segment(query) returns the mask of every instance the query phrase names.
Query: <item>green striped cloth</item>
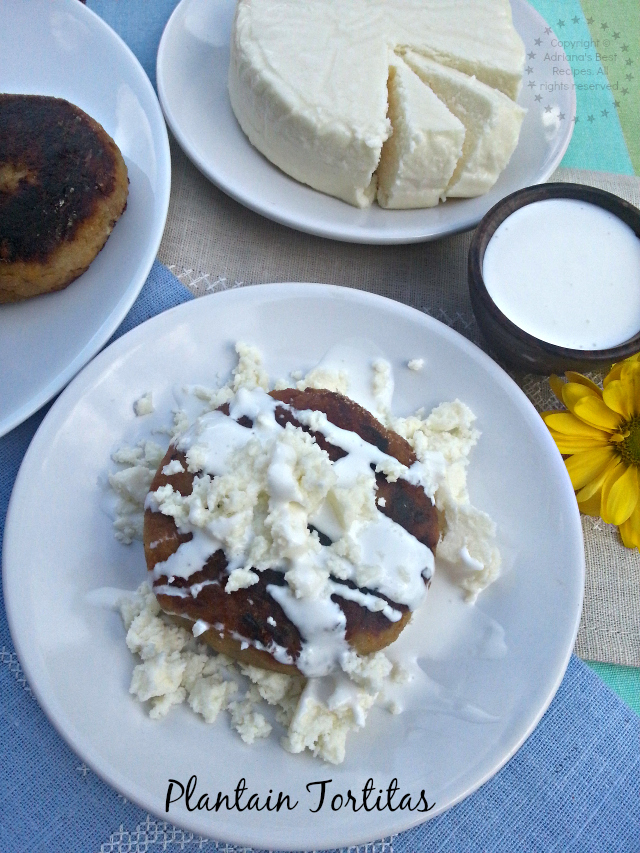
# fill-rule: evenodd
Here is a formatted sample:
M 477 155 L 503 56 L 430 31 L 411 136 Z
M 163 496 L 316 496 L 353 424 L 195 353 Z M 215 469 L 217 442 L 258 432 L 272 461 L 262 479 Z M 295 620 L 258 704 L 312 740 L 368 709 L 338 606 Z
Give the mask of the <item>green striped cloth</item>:
M 586 662 L 591 669 L 631 708 L 640 715 L 640 669 L 638 668 L 598 662 Z
M 553 63 L 564 54 L 572 68 L 576 88 L 577 114 L 573 137 L 560 166 L 630 175 L 640 175 L 640 8 L 637 0 L 581 0 L 531 0 L 532 4 L 555 32 L 555 37 L 548 34 L 539 49 L 544 51 L 544 61 Z

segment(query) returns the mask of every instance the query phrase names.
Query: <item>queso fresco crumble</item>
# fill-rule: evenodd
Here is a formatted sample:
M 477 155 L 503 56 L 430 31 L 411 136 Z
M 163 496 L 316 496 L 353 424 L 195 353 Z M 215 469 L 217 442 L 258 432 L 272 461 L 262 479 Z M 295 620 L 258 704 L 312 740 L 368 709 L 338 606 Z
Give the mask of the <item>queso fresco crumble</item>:
M 382 651 L 364 657 L 349 648 L 339 654 L 339 672 L 312 678 L 269 671 L 242 664 L 214 651 L 197 639 L 209 626 L 195 621 L 191 631 L 175 624 L 161 609 L 147 580 L 134 593 L 123 597 L 120 606 L 128 647 L 141 661 L 134 667 L 130 692 L 148 707 L 154 720 L 167 714 L 172 706 L 185 702 L 209 724 L 226 710 L 231 725 L 247 744 L 270 735 L 274 723 L 283 727 L 281 742 L 286 750 L 296 753 L 308 749 L 325 761 L 339 763 L 344 760 L 347 734 L 363 726 L 370 708 L 377 703 L 392 713 L 401 712 L 397 689 L 411 677 L 401 664 L 393 664 Z M 470 451 L 479 439 L 471 410 L 458 400 L 439 405 L 428 415 L 422 410 L 406 418 L 394 418 L 390 408 L 392 383 L 390 365 L 381 358 L 371 363 L 370 381 L 375 418 L 410 442 L 423 470 L 423 485 L 438 509 L 442 533 L 437 549 L 438 559 L 455 565 L 457 580 L 471 601 L 500 574 L 500 556 L 495 544 L 495 526 L 489 517 L 470 503 L 465 480 Z M 142 537 L 145 501 L 174 501 L 170 513 L 193 513 L 193 506 L 178 493 L 148 496 L 151 482 L 167 448 L 146 439 L 135 446 L 119 448 L 112 457 L 118 468 L 109 475 L 109 483 L 118 498 L 113 531 L 124 545 Z M 258 349 L 239 342 L 236 347 L 238 362 L 229 383 L 219 388 L 190 387 L 187 392 L 203 416 L 249 392 L 257 399 L 270 386 Z M 346 371 L 334 372 L 319 368 L 304 377 L 292 373 L 293 381 L 276 382 L 276 388 L 321 388 L 348 394 L 350 378 Z M 333 483 L 337 504 L 345 515 L 375 513 L 375 490 L 365 481 L 356 484 L 340 501 L 339 488 Z M 289 464 L 302 455 L 305 465 L 312 464 L 313 441 L 307 433 L 294 429 L 286 444 Z M 229 594 L 254 582 L 250 563 L 231 570 L 226 588 Z M 185 410 L 175 411 L 171 440 L 178 441 L 193 424 Z M 308 502 L 313 498 L 307 490 L 319 487 L 316 480 L 299 476 L 297 501 Z M 235 488 L 246 491 L 241 466 L 234 465 Z M 265 533 L 271 548 L 287 546 L 286 539 L 278 544 L 269 530 Z M 296 577 L 302 597 L 307 577 Z M 341 559 L 352 559 L 347 549 Z M 149 406 L 140 406 L 146 415 Z

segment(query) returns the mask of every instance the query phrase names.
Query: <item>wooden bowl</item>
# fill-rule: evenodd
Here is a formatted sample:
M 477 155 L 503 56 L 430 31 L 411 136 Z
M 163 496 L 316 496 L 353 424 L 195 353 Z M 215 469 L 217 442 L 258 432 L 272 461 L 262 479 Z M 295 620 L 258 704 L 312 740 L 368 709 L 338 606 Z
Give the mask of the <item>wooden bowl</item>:
M 524 331 L 503 314 L 488 293 L 483 277 L 483 259 L 489 242 L 500 224 L 516 210 L 531 203 L 549 199 L 574 199 L 594 204 L 616 215 L 640 237 L 640 211 L 632 205 L 615 195 L 602 190 L 578 184 L 562 183 L 549 183 L 522 189 L 504 198 L 487 213 L 476 230 L 470 247 L 468 261 L 468 275 L 471 303 L 480 329 L 491 349 L 506 362 L 517 369 L 540 374 L 560 373 L 566 370 L 607 371 L 612 364 L 640 351 L 640 332 L 626 341 L 611 348 L 594 350 L 572 349 L 543 341 Z

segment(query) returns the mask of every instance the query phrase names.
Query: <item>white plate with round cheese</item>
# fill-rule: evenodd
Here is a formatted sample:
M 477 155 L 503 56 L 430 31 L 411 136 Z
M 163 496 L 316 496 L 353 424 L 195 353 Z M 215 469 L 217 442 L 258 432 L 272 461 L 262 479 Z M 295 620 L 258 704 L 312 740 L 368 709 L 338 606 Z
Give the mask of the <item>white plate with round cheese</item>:
M 408 306 L 360 291 L 317 284 L 276 284 L 235 289 L 199 299 L 157 316 L 124 336 L 93 360 L 56 401 L 32 442 L 17 479 L 7 517 L 3 561 L 5 601 L 13 640 L 30 684 L 53 725 L 91 768 L 128 798 L 157 816 L 198 834 L 241 845 L 289 850 L 348 846 L 397 833 L 441 812 L 472 793 L 511 757 L 537 724 L 561 682 L 577 632 L 582 598 L 584 559 L 580 520 L 565 467 L 540 417 L 517 386 L 488 356 L 451 329 Z M 364 339 L 390 362 L 396 380 L 392 408 L 398 416 L 459 398 L 475 412 L 481 437 L 470 458 L 469 485 L 472 502 L 495 519 L 504 573 L 469 606 L 439 568 L 415 626 L 425 639 L 419 663 L 426 679 L 406 695 L 404 712 L 396 715 L 374 706 L 364 729 L 349 735 L 345 763 L 330 766 L 306 753 L 293 755 L 280 748 L 277 725 L 269 738 L 249 746 L 239 739 L 223 716 L 209 726 L 184 703 L 158 722 L 127 692 L 135 660 L 125 645 L 122 618 L 105 603 L 114 600 L 114 590 L 135 590 L 146 575 L 142 544 L 123 546 L 114 537 L 111 519 L 104 510 L 104 483 L 113 450 L 167 424 L 175 387 L 186 383 L 212 386 L 235 366 L 234 343 L 244 341 L 259 347 L 273 379 L 314 367 L 333 346 Z M 410 794 L 415 808 L 422 790 L 431 811 L 332 809 L 350 790 L 359 797 L 368 780 L 384 791 L 396 778 L 400 795 Z M 242 804 L 254 793 L 264 803 L 269 792 L 288 794 L 295 809 L 276 811 L 194 809 L 203 794 L 233 796 L 242 778 L 247 786 Z M 170 779 L 185 785 L 194 775 L 198 781 L 189 811 L 181 798 L 164 811 Z M 150 390 L 155 413 L 137 418 L 132 404 Z M 324 805 L 319 807 L 321 787 L 306 785 L 328 779 Z M 421 370 L 407 369 L 413 359 L 425 361 Z
M 104 246 L 87 271 L 63 290 L 16 303 L 0 305 L 0 436 L 15 427 L 53 397 L 108 340 L 128 312 L 145 281 L 157 252 L 167 215 L 170 185 L 170 158 L 167 132 L 159 104 L 148 77 L 131 51 L 99 17 L 76 0 L 36 0 L 28 4 L 18 0 L 7 0 L 2 7 L 2 25 L 0 29 L 0 76 L 3 93 L 50 95 L 70 101 L 100 123 L 120 148 L 128 169 L 129 189 L 127 207 Z M 39 61 L 25 61 L 26 53 Z
M 485 195 L 468 199 L 452 199 L 428 209 L 386 210 L 375 204 L 363 210 L 301 184 L 278 169 L 253 147 L 242 131 L 231 108 L 227 85 L 229 62 L 229 43 L 235 7 L 235 0 L 182 0 L 167 24 L 158 50 L 157 75 L 159 96 L 168 124 L 186 154 L 204 175 L 237 201 L 270 219 L 302 231 L 337 240 L 376 244 L 398 244 L 430 240 L 474 227 L 495 203 L 516 189 L 545 181 L 558 165 L 568 145 L 575 115 L 575 92 L 553 84 L 571 72 L 566 60 L 545 64 L 536 41 L 550 40 L 545 21 L 525 0 L 512 0 L 513 24 L 523 40 L 527 54 L 523 86 L 517 102 L 527 110 L 516 151 L 493 187 Z

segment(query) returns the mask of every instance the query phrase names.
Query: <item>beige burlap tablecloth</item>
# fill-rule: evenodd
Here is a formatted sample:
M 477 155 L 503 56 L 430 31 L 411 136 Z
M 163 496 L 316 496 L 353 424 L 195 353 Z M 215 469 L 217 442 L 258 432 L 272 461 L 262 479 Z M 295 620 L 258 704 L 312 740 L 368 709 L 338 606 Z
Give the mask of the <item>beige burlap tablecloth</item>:
M 329 283 L 362 289 L 401 301 L 448 324 L 478 345 L 483 346 L 469 300 L 467 284 L 467 254 L 473 231 L 431 242 L 399 246 L 373 246 L 342 243 L 304 234 L 267 220 L 228 197 L 199 173 L 172 139 L 172 188 L 168 219 L 158 257 L 196 296 L 249 284 L 292 281 Z M 575 651 L 583 659 L 640 666 L 640 553 L 623 548 L 615 527 L 585 516 L 582 521 L 586 553 L 586 583 L 584 607 Z M 551 180 L 571 181 L 599 187 L 615 193 L 640 208 L 640 180 L 635 177 L 565 169 L 557 171 Z M 545 378 L 531 375 L 511 374 L 539 411 L 557 405 Z

